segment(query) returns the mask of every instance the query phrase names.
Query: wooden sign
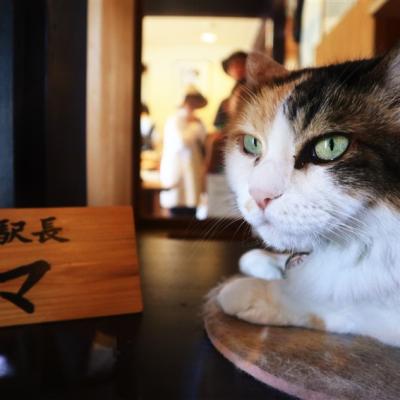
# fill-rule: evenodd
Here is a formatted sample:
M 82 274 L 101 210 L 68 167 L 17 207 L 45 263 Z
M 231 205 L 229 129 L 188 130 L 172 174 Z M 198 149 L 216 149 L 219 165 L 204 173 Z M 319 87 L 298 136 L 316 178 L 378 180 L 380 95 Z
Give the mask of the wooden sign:
M 142 308 L 140 281 L 137 260 L 132 211 L 131 207 L 89 207 L 85 208 L 0 209 L 0 326 L 5 326 L 63 320 L 139 312 Z

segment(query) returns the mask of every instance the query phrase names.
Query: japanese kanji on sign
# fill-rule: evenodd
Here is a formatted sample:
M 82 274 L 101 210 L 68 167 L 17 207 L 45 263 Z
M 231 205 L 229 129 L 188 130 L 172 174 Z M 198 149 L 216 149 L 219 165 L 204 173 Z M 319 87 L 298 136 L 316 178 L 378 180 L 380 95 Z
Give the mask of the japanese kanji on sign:
M 16 209 L 0 209 L 0 326 L 4 326 L 129 313 L 141 311 L 142 307 L 139 277 L 134 232 L 132 211 L 131 207 L 94 207 L 88 208 Z

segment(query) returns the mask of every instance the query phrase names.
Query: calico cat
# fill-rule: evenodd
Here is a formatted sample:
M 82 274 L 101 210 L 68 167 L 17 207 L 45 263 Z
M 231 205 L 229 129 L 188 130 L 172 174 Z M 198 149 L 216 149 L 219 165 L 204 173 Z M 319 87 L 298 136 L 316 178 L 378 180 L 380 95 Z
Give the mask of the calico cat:
M 240 262 L 242 272 L 251 276 L 237 278 L 222 285 L 217 299 L 224 312 L 252 323 L 287 326 L 299 326 L 341 333 L 366 335 L 391 345 L 400 346 L 400 45 L 384 56 L 367 60 L 354 61 L 318 68 L 290 72 L 265 55 L 253 54 L 248 59 L 249 88 L 228 130 L 228 140 L 226 154 L 226 172 L 240 211 L 267 245 L 279 251 L 275 254 L 262 250 L 254 250 L 244 255 Z

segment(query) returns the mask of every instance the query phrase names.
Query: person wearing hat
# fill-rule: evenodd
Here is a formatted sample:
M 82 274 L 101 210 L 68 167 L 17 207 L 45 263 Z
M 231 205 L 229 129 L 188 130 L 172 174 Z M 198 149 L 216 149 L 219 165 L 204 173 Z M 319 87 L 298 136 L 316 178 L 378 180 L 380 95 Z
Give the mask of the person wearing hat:
M 245 79 L 246 67 L 247 53 L 242 51 L 238 51 L 233 53 L 228 57 L 222 61 L 223 70 L 237 82 Z
M 175 114 L 168 118 L 165 125 L 164 134 L 163 148 L 160 166 L 160 180 L 163 186 L 170 189 L 160 192 L 160 203 L 163 208 L 168 208 L 172 215 L 187 215 L 194 216 L 198 205 L 202 188 L 202 184 L 204 165 L 204 143 L 206 136 L 206 131 L 204 126 L 200 119 L 195 115 L 195 111 L 207 105 L 207 100 L 195 87 L 190 86 L 187 90 L 182 103 L 180 107 Z
M 228 57 L 222 61 L 222 67 L 226 74 L 233 78 L 235 82 L 234 88 L 232 90 L 233 93 L 237 86 L 245 83 L 246 73 L 246 67 L 247 53 L 242 51 L 236 51 Z M 214 120 L 214 125 L 217 129 L 221 129 L 225 126 L 227 122 L 229 117 L 227 109 L 229 101 L 229 97 L 221 102 Z

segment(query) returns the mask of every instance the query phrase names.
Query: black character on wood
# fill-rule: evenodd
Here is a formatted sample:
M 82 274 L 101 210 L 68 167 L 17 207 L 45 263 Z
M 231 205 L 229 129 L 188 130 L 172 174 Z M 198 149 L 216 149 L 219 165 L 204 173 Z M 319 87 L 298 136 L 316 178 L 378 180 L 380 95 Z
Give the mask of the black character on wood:
M 33 313 L 35 309 L 34 304 L 24 296 L 33 286 L 35 286 L 50 269 L 51 265 L 47 262 L 43 260 L 39 260 L 30 264 L 18 267 L 7 272 L 0 273 L 0 283 L 2 283 L 16 279 L 22 276 L 28 275 L 26 279 L 20 288 L 17 293 L 5 291 L 0 291 L 0 297 L 12 303 L 27 313 Z
M 21 232 L 24 230 L 26 223 L 25 221 L 20 221 L 12 223 L 7 219 L 2 219 L 4 220 L 0 220 L 0 245 L 5 245 L 3 244 L 9 243 L 16 239 L 24 243 L 32 242 L 32 240 L 23 236 L 22 236 Z
M 69 241 L 69 239 L 58 236 L 57 237 L 58 233 L 62 231 L 62 228 L 56 227 L 55 228 L 53 224 L 56 218 L 54 217 L 49 217 L 41 220 L 42 227 L 42 231 L 38 232 L 34 232 L 31 234 L 39 237 L 39 241 L 40 243 L 44 243 L 49 240 L 55 240 L 59 242 L 65 242 Z

